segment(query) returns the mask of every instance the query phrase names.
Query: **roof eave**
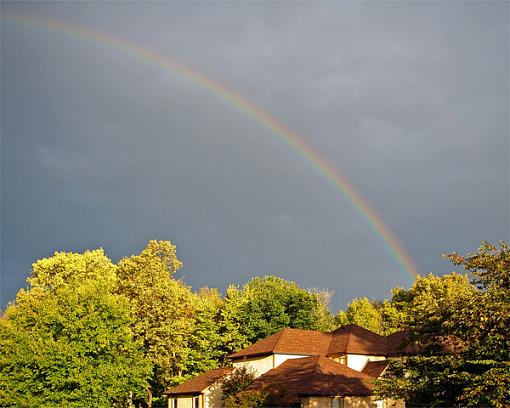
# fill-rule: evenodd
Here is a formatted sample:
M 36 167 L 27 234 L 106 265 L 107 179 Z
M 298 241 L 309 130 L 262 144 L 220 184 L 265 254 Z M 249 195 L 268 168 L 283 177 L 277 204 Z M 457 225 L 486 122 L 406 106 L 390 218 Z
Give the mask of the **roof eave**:
M 262 357 L 269 356 L 273 354 L 276 354 L 272 351 L 270 352 L 263 352 L 250 354 L 236 355 L 234 354 L 236 353 L 227 356 L 227 358 L 231 359 L 232 360 L 242 360 L 246 359 L 250 357 Z

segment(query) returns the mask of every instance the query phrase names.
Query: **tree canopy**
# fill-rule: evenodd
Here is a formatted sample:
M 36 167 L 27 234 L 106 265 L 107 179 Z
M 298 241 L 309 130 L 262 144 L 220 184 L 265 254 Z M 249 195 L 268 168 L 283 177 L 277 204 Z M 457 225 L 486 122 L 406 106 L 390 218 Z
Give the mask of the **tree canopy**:
M 364 298 L 354 299 L 349 303 L 346 311 L 340 310 L 335 317 L 336 325 L 343 326 L 350 324 L 356 324 L 374 332 L 382 334 L 383 329 L 382 326 L 382 318 L 379 306 L 365 297 Z
M 122 259 L 119 263 L 117 269 L 117 282 L 118 292 L 129 299 L 132 307 L 134 318 L 132 326 L 133 333 L 142 341 L 144 353 L 154 365 L 154 371 L 148 395 L 149 404 L 154 394 L 161 395 L 167 386 L 178 383 L 185 374 L 189 363 L 189 350 L 187 339 L 193 333 L 194 323 L 194 297 L 191 289 L 178 280 L 173 279 L 174 274 L 183 264 L 176 258 L 176 248 L 168 241 L 154 241 L 149 241 L 146 248 L 139 254 Z
M 262 278 L 256 277 L 249 281 L 240 289 L 232 286 L 228 288 L 222 312 L 224 318 L 222 332 L 231 342 L 226 344 L 229 351 L 233 351 L 264 338 L 286 327 L 327 331 L 334 328 L 333 318 L 326 305 L 323 301 L 324 297 L 319 293 L 313 293 L 299 287 L 295 282 L 291 282 L 275 276 L 266 276 Z
M 140 344 L 131 331 L 132 316 L 129 302 L 125 297 L 115 293 L 115 277 L 113 265 L 100 249 L 79 254 L 56 253 L 52 258 L 35 262 L 28 290 L 20 290 L 15 303 L 9 306 L 0 322 L 0 406 L 59 406 L 79 407 L 88 406 L 107 407 L 144 393 L 150 376 L 151 364 L 144 357 Z
M 446 256 L 456 265 L 461 266 L 470 272 L 471 284 L 464 275 L 453 274 L 440 278 L 431 276 L 418 280 L 409 291 L 397 291 L 394 295 L 394 306 L 403 313 L 399 318 L 402 324 L 408 327 L 419 351 L 400 362 L 395 360 L 392 367 L 393 375 L 379 380 L 377 392 L 381 396 L 405 399 L 409 405 L 448 406 L 487 406 L 502 407 L 510 405 L 510 287 L 509 283 L 510 265 L 510 253 L 506 244 L 501 243 L 500 248 L 484 242 L 477 252 L 464 257 L 455 253 Z
M 456 273 L 418 277 L 410 289 L 398 288 L 393 290 L 391 299 L 381 302 L 362 298 L 351 301 L 345 311 L 339 311 L 334 319 L 328 308 L 329 291 L 304 290 L 295 283 L 274 276 L 256 277 L 240 287 L 229 285 L 224 297 L 217 289 L 204 288 L 195 292 L 174 274 L 182 265 L 177 256 L 175 247 L 168 241 L 149 241 L 145 249 L 114 264 L 107 258 L 102 249 L 77 254 L 58 252 L 53 256 L 34 263 L 28 288 L 20 291 L 0 319 L 0 406 L 113 406 L 141 399 L 150 407 L 153 397 L 161 398 L 165 389 L 201 372 L 228 364 L 226 356 L 285 327 L 330 331 L 340 325 L 355 323 L 384 335 L 406 328 L 418 349 L 417 353 L 392 363 L 392 374 L 377 382 L 377 393 L 384 397 L 404 399 L 411 405 L 455 406 L 474 405 L 502 407 L 510 404 L 510 251 L 504 242 L 498 247 L 485 242 L 476 253 L 464 256 L 454 253 L 447 256 L 455 265 L 463 267 L 468 274 Z M 259 406 L 265 398 L 262 394 L 237 392 L 224 401 L 232 406 Z

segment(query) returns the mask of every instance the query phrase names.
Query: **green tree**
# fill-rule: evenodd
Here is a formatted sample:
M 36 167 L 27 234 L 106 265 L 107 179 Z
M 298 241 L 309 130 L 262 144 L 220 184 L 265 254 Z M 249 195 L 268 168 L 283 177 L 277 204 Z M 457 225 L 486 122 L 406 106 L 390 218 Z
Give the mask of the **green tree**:
M 243 346 L 247 343 L 253 343 L 270 335 L 285 327 L 298 328 L 314 330 L 329 330 L 333 328 L 333 318 L 323 302 L 324 296 L 319 293 L 315 293 L 302 289 L 295 283 L 273 276 L 267 276 L 262 278 L 256 277 L 245 284 L 241 290 L 230 286 L 224 304 L 226 309 L 222 315 L 228 319 L 224 324 L 225 328 L 231 329 L 235 334 L 231 343 L 237 342 L 238 346 Z
M 235 352 L 249 345 L 250 343 L 245 333 L 243 324 L 246 319 L 242 314 L 243 305 L 248 301 L 241 290 L 233 285 L 229 285 L 220 310 L 220 318 L 218 324 L 218 330 L 222 340 L 221 349 L 224 355 Z M 222 363 L 226 364 L 225 359 Z
M 136 341 L 130 328 L 132 317 L 128 300 L 114 292 L 115 267 L 100 249 L 79 254 L 56 253 L 53 257 L 36 262 L 29 280 L 30 288 L 19 292 L 14 303 L 9 305 L 0 321 L 0 406 L 27 406 L 80 407 L 87 406 L 108 407 L 138 396 L 146 389 L 151 370 L 150 362 L 144 358 L 140 343 Z
M 393 296 L 390 303 L 383 308 L 383 315 L 386 319 L 386 325 L 401 329 L 406 328 L 424 327 L 424 323 L 427 323 L 427 327 L 434 332 L 441 327 L 442 323 L 448 319 L 454 311 L 460 309 L 477 293 L 476 289 L 470 282 L 468 276 L 453 272 L 442 276 L 430 274 L 424 277 L 418 276 L 410 289 L 397 288 L 392 291 Z
M 383 334 L 382 319 L 381 313 L 378 306 L 375 302 L 371 302 L 368 298 L 364 297 L 364 298 L 355 299 L 350 302 L 345 312 L 341 310 L 338 313 L 335 318 L 337 325 L 342 326 L 349 324 L 356 324 L 377 333 Z
M 265 393 L 258 391 L 242 391 L 238 393 L 230 396 L 224 400 L 223 404 L 224 408 L 260 408 L 265 406 L 266 401 L 267 397 Z
M 233 402 L 231 398 L 242 391 L 255 380 L 256 376 L 256 372 L 251 368 L 247 365 L 242 365 L 234 368 L 230 373 L 230 374 L 223 378 L 221 382 L 222 397 L 224 401 L 230 400 L 230 402 Z
M 413 297 L 401 291 L 397 293 L 396 307 L 406 311 L 404 321 L 408 322 L 411 336 L 418 348 L 419 352 L 393 364 L 393 375 L 378 381 L 377 392 L 381 396 L 405 399 L 409 405 L 450 406 L 480 406 L 503 407 L 510 405 L 510 287 L 509 283 L 510 265 L 510 253 L 506 244 L 502 242 L 499 249 L 485 241 L 476 253 L 463 257 L 455 253 L 447 256 L 454 264 L 462 266 L 471 273 L 472 284 L 466 285 L 466 278 L 452 273 L 443 284 L 437 284 L 437 279 L 429 276 L 429 281 L 436 283 L 431 286 L 422 281 L 416 286 Z
M 187 339 L 189 348 L 187 374 L 190 377 L 218 367 L 223 364 L 226 353 L 223 348 L 224 340 L 219 331 L 218 326 L 221 318 L 220 311 L 223 303 L 220 294 L 217 289 L 203 288 L 197 292 L 194 298 L 195 306 L 195 312 L 193 322 L 193 330 Z
M 161 396 L 167 387 L 181 382 L 187 378 L 187 371 L 190 364 L 189 357 L 190 350 L 188 340 L 194 330 L 195 298 L 190 288 L 186 286 L 180 281 L 173 278 L 174 274 L 183 264 L 176 258 L 176 248 L 168 241 L 159 241 L 151 240 L 140 254 L 124 258 L 119 262 L 117 270 L 117 278 L 118 292 L 130 300 L 134 315 L 133 332 L 142 341 L 145 354 L 154 365 L 154 371 L 147 397 L 148 406 L 152 406 L 152 398 Z

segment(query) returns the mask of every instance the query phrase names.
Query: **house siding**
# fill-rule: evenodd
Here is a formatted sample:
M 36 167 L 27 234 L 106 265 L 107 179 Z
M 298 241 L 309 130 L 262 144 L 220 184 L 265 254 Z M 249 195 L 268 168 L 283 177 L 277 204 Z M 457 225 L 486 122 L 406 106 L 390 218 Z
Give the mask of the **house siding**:
M 347 365 L 348 367 L 361 372 L 362 370 L 365 366 L 368 361 L 379 361 L 386 360 L 386 356 L 374 356 L 366 355 L 348 354 L 347 357 Z
M 368 408 L 373 408 L 377 407 L 375 401 L 370 397 L 358 397 L 355 396 L 351 397 L 337 398 L 329 397 L 306 397 L 301 400 L 302 408 Z
M 300 358 L 309 357 L 309 355 L 304 355 L 286 354 L 275 354 L 274 365 L 273 369 L 277 367 L 289 359 L 293 359 Z
M 176 397 L 178 402 L 177 404 L 177 408 L 194 408 L 193 405 L 193 396 L 180 396 Z M 171 399 L 169 399 L 168 408 L 172 408 L 171 401 Z
M 276 368 L 284 362 L 289 359 L 294 359 L 306 357 L 309 357 L 309 355 L 285 354 L 272 354 L 272 355 L 264 357 L 246 359 L 244 360 L 239 360 L 233 363 L 234 367 L 238 367 L 247 365 L 255 371 L 257 377 L 258 377 L 270 370 Z
M 221 390 L 221 384 L 222 383 L 218 382 L 207 388 L 204 392 L 204 396 L 205 406 L 202 408 L 223 408 L 223 402 L 222 398 L 223 394 Z
M 273 368 L 273 355 L 269 355 L 271 356 L 256 358 L 252 358 L 235 362 L 233 363 L 234 367 L 247 366 L 255 371 L 257 377 L 265 373 Z

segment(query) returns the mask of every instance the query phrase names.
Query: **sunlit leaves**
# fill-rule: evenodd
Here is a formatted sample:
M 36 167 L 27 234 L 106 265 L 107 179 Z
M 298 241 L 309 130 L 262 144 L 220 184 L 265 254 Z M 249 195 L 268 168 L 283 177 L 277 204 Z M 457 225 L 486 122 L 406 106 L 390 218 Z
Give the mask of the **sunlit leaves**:
M 393 364 L 393 375 L 379 381 L 378 391 L 380 395 L 407 399 L 409 405 L 454 406 L 480 406 L 503 407 L 510 405 L 510 252 L 507 245 L 502 242 L 499 248 L 484 241 L 476 253 L 464 256 L 454 253 L 447 256 L 455 264 L 464 267 L 471 275 L 471 283 L 462 275 L 454 274 L 436 277 L 419 278 L 409 291 L 400 290 L 394 293 L 392 304 L 400 313 L 401 327 L 409 327 L 414 338 L 421 346 L 421 352 Z

